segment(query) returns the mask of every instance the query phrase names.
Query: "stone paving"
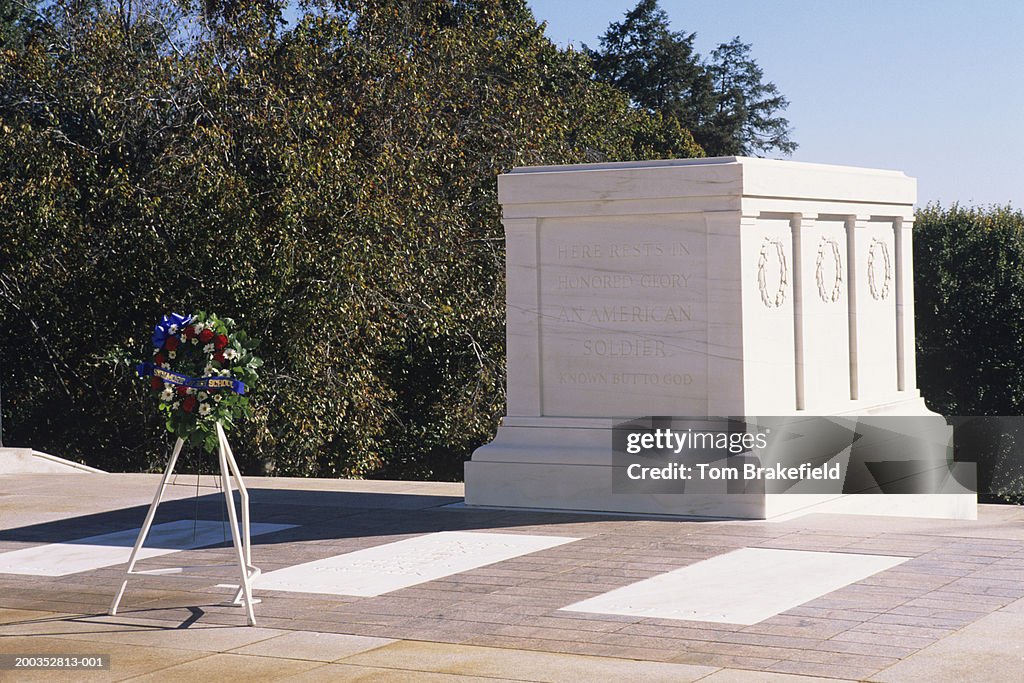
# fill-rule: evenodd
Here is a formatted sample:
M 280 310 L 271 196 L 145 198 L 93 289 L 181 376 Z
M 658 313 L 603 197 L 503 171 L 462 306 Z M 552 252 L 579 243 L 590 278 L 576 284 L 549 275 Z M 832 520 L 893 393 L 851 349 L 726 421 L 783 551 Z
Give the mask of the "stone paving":
M 257 590 L 257 627 L 246 627 L 243 609 L 224 605 L 234 576 L 224 568 L 188 577 L 132 577 L 118 616 L 104 614 L 123 573 L 123 564 L 59 577 L 0 574 L 0 654 L 111 654 L 112 668 L 102 672 L 0 671 L 0 680 L 172 680 L 200 677 L 257 680 L 790 681 L 816 679 L 891 681 L 1024 680 L 1024 508 L 981 505 L 977 522 L 812 514 L 784 522 L 688 521 L 546 512 L 467 509 L 461 506 L 461 484 L 249 478 L 253 521 L 298 526 L 252 538 L 254 562 L 266 572 L 429 533 L 452 530 L 573 537 L 579 540 L 371 598 Z M 560 611 L 561 607 L 740 548 L 767 548 L 901 556 L 910 560 L 751 626 Z M 156 475 L 0 475 L 0 553 L 138 527 L 159 479 Z M 195 477 L 181 476 L 155 521 L 223 519 L 223 499 L 206 477 L 196 499 Z M 143 568 L 231 562 L 231 547 L 223 545 L 147 559 Z

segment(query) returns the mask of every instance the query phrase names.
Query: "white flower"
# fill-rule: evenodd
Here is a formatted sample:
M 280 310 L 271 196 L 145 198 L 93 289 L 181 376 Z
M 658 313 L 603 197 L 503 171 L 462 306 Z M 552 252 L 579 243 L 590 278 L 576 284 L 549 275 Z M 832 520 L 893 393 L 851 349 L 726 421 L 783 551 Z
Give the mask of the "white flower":
M 230 369 L 222 369 L 219 374 L 222 376 L 231 376 L 231 372 Z
M 206 353 L 212 353 L 214 350 L 214 344 L 212 343 L 207 343 L 203 348 L 203 352 Z
M 204 375 L 208 376 L 212 374 L 213 373 L 213 369 L 212 365 L 207 364 L 204 369 Z
M 219 394 L 217 394 L 213 396 L 213 400 L 218 403 L 222 400 L 222 396 Z
M 168 354 L 169 359 L 175 359 L 176 357 L 176 351 L 169 351 Z
M 204 401 L 208 398 L 208 394 L 205 392 L 202 391 L 198 392 L 197 397 L 199 401 Z
M 164 389 L 160 395 L 160 400 L 164 402 L 169 402 L 173 399 L 174 393 L 173 388 L 166 384 Z
M 169 363 L 164 363 L 159 366 L 163 369 L 170 369 L 170 367 Z
M 190 340 L 193 345 L 197 345 L 199 342 L 198 337 L 194 337 Z
M 180 407 L 180 403 L 179 401 L 175 401 L 172 405 L 172 407 L 174 410 L 178 410 Z
M 205 416 L 209 415 L 212 411 L 212 406 L 208 403 L 202 403 L 199 408 L 199 416 Z
M 179 328 L 177 324 L 172 324 L 169 328 L 169 332 L 172 336 L 173 335 L 177 334 Z
M 237 358 L 238 354 L 236 350 L 232 348 L 224 349 L 223 355 L 226 360 L 233 360 Z
M 195 394 L 196 392 L 195 388 L 191 387 L 187 387 L 186 390 L 186 394 L 191 395 Z

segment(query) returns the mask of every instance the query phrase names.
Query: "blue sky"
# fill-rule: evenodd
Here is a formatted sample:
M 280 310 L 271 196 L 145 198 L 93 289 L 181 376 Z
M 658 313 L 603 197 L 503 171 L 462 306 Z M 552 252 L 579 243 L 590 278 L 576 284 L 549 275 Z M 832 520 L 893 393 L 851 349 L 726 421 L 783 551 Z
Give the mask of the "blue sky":
M 792 103 L 786 113 L 800 147 L 790 158 L 795 160 L 897 169 L 919 179 L 919 204 L 934 200 L 970 204 L 1012 203 L 1015 208 L 1024 208 L 1024 3 L 1014 0 L 720 0 L 661 0 L 675 30 L 697 33 L 696 46 L 702 55 L 737 35 L 752 46 L 754 58 Z M 620 20 L 637 0 L 527 0 L 539 20 L 548 22 L 547 33 L 558 45 L 595 45 L 610 22 Z

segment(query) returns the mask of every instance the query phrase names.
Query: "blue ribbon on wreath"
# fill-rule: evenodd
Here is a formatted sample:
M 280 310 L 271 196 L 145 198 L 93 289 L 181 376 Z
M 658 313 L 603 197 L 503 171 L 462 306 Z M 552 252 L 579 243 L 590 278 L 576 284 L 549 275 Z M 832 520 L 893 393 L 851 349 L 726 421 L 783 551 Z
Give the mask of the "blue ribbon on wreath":
M 246 389 L 244 383 L 239 380 L 227 377 L 209 377 L 195 378 L 159 367 L 150 361 L 136 365 L 136 370 L 140 377 L 156 376 L 168 383 L 181 386 L 191 387 L 198 390 L 229 389 L 240 395 L 244 394 Z
M 152 337 L 152 343 L 153 347 L 158 349 L 163 347 L 168 337 L 176 335 L 194 319 L 194 315 L 184 315 L 173 313 L 170 315 L 166 315 L 162 318 L 161 322 L 156 325 Z M 172 325 L 176 329 L 172 332 Z

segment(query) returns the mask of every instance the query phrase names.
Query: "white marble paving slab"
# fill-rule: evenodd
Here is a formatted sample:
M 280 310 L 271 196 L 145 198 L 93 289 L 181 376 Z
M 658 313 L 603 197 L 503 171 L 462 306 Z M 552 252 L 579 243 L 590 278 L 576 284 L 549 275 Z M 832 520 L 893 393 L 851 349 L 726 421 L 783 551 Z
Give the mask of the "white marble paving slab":
M 727 553 L 623 587 L 562 608 L 567 611 L 751 625 L 850 584 L 907 561 L 907 557 L 753 548 L 744 548 Z
M 139 532 L 139 527 L 65 542 L 39 545 L 0 554 L 0 573 L 36 576 L 63 576 L 119 564 L 127 562 Z M 230 525 L 214 521 L 179 520 L 154 525 L 138 558 L 143 559 L 170 554 L 181 550 L 198 548 L 231 540 Z M 251 523 L 250 535 L 255 536 L 290 528 L 296 525 Z
M 448 531 L 429 534 L 310 562 L 266 573 L 256 579 L 255 586 L 261 589 L 356 596 L 375 596 L 578 540 L 578 538 L 479 532 Z

